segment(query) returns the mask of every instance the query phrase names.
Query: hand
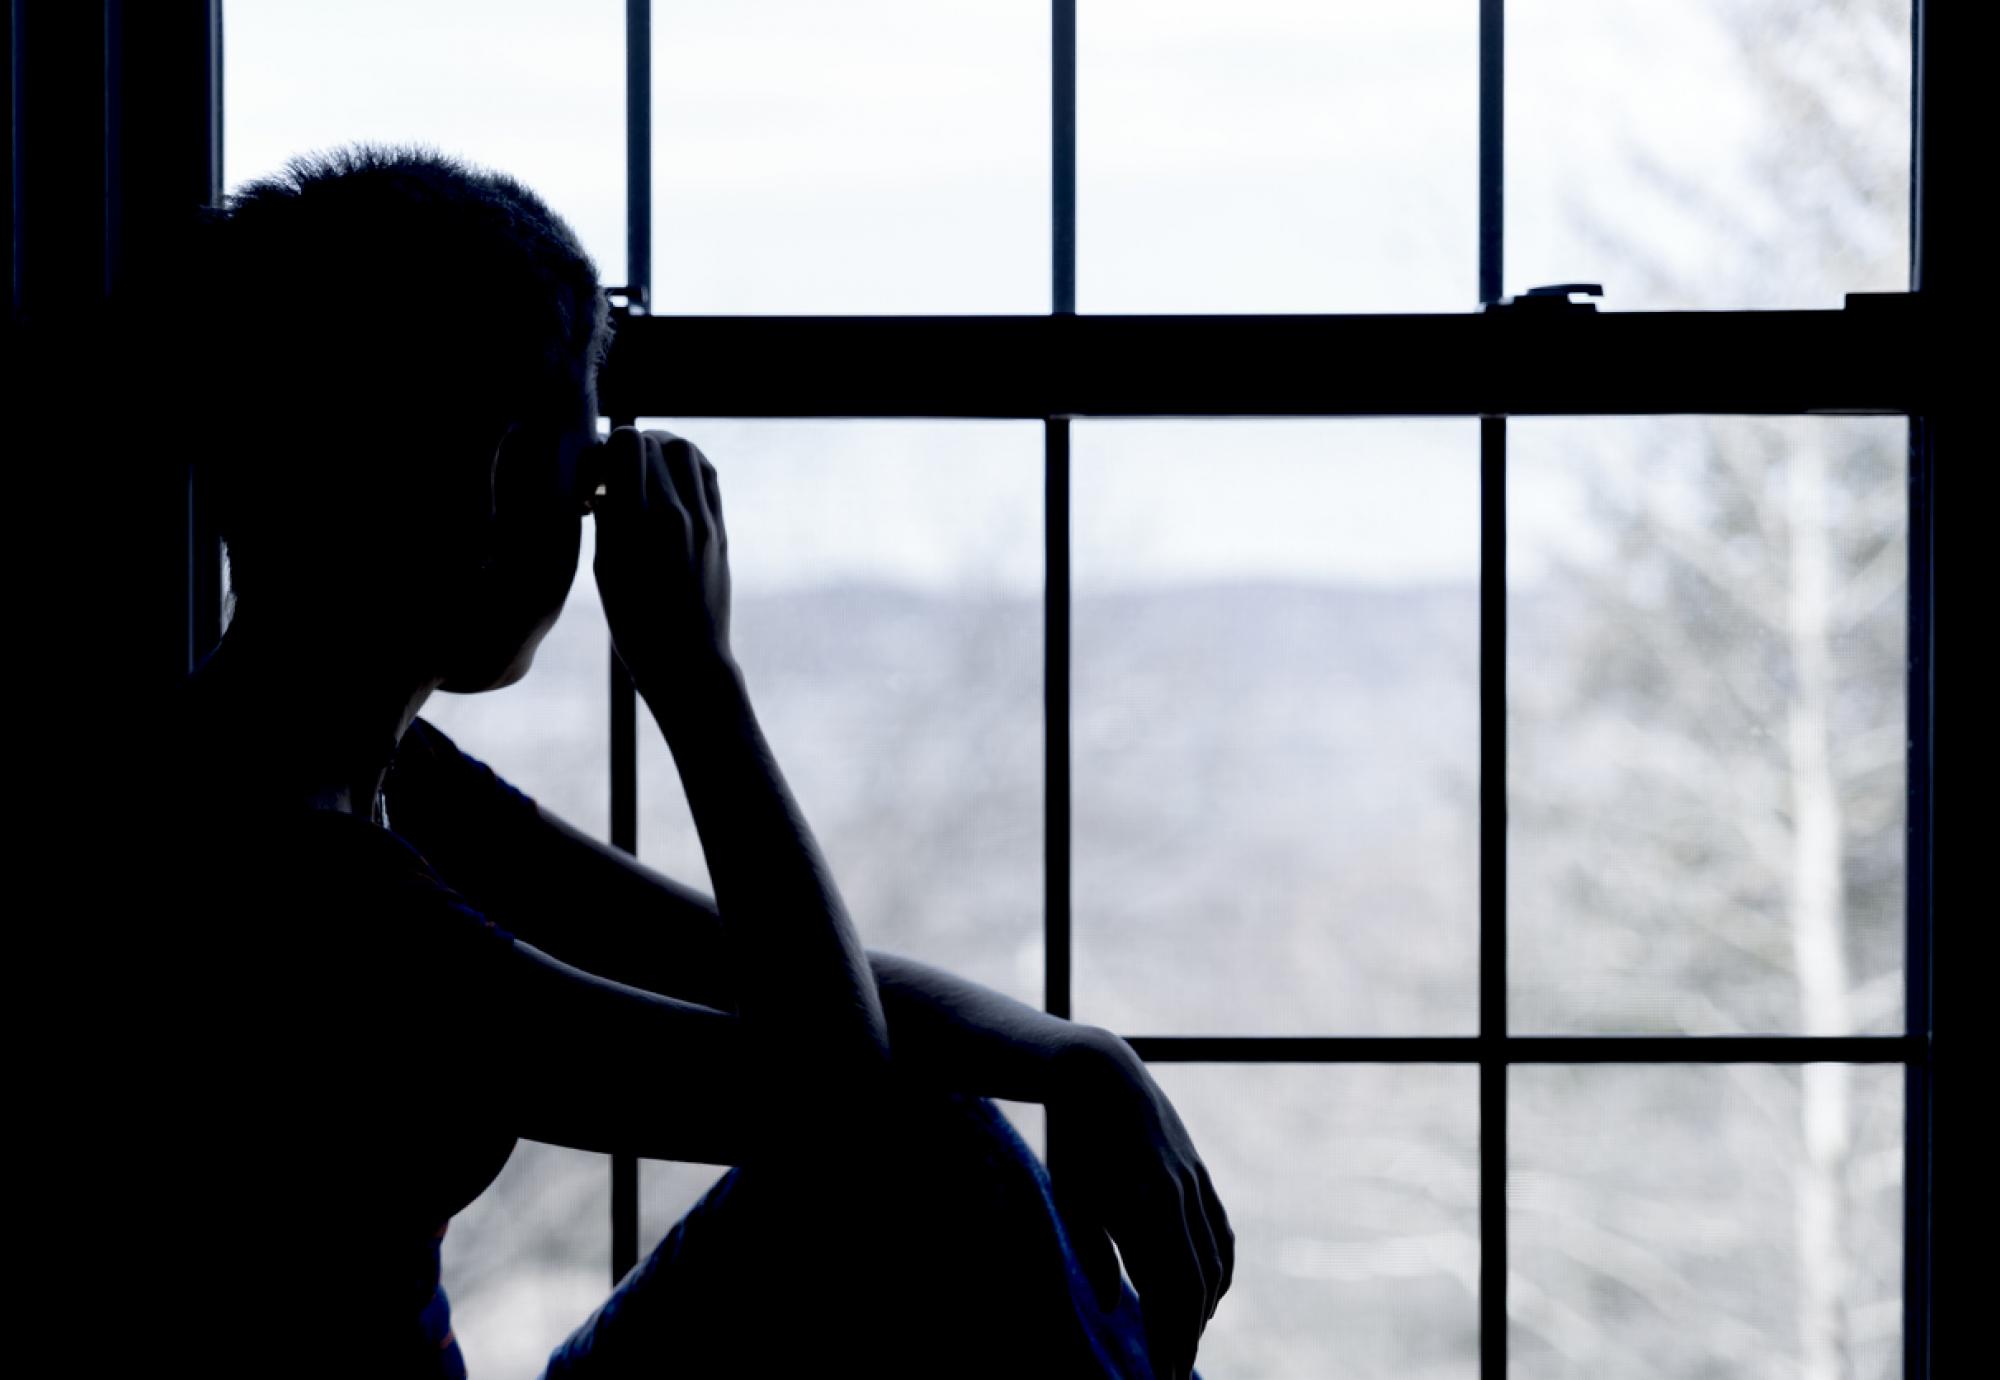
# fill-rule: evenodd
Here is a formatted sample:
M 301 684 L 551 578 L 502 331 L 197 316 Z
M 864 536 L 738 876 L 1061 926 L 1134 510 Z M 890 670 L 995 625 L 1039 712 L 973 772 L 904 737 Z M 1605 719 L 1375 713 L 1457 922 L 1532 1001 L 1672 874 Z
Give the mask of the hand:
M 1093 1027 L 1066 1053 L 1050 1113 L 1063 1124 L 1059 1179 L 1051 1182 L 1076 1252 L 1108 1312 L 1122 1289 L 1118 1264 L 1105 1233 L 1116 1241 L 1141 1302 L 1149 1352 L 1158 1374 L 1178 1380 L 1192 1372 L 1199 1338 L 1233 1280 L 1236 1240 L 1208 1173 L 1174 1108 L 1129 1045 L 1112 1033 Z
M 678 674 L 697 673 L 716 663 L 730 664 L 728 545 L 716 470 L 694 445 L 670 433 L 624 427 L 611 433 L 602 456 L 605 493 L 593 506 L 598 525 L 594 570 L 614 647 L 641 693 L 666 692 Z

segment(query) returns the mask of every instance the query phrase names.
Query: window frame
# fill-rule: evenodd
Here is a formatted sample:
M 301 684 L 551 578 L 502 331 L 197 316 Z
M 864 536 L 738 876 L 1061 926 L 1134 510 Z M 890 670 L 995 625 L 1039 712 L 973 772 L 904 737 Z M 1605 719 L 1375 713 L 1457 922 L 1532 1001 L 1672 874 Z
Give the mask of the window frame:
M 1935 1035 L 1933 854 L 1935 485 L 1940 414 L 1957 415 L 1933 345 L 1953 303 L 1938 288 L 1960 266 L 1941 228 L 1941 169 L 1932 110 L 1939 42 L 1927 0 L 1913 0 L 1912 293 L 1851 295 L 1842 311 L 1597 313 L 1502 306 L 1504 0 L 1479 0 L 1479 312 L 1352 316 L 1080 316 L 1076 315 L 1076 0 L 1052 0 L 1052 312 L 1032 317 L 671 317 L 651 315 L 651 0 L 626 0 L 628 258 L 617 340 L 600 385 L 601 412 L 617 427 L 643 416 L 1040 418 L 1045 432 L 1045 1009 L 1071 1015 L 1069 426 L 1076 417 L 1469 416 L 1481 419 L 1479 1026 L 1467 1036 L 1132 1037 L 1149 1062 L 1475 1064 L 1480 1071 L 1480 1377 L 1501 1380 L 1507 1371 L 1507 1069 L 1536 1063 L 1889 1063 L 1904 1067 L 1903 1376 L 1918 1380 L 1931 1374 Z M 1535 1036 L 1509 1033 L 1506 1012 L 1506 447 L 1509 416 L 1841 412 L 1910 418 L 1905 1034 L 1888 1036 Z M 614 654 L 609 659 L 611 843 L 637 855 L 637 695 Z M 221 551 L 203 494 L 190 490 L 187 507 L 189 669 L 221 635 Z M 638 1159 L 612 1156 L 612 1282 L 639 1261 Z M 221 25 L 219 0 L 207 0 L 210 179 L 219 174 Z M 1063 1160 L 1063 1121 L 1050 1114 L 1048 1163 Z M 760 360 L 754 381 L 732 361 Z

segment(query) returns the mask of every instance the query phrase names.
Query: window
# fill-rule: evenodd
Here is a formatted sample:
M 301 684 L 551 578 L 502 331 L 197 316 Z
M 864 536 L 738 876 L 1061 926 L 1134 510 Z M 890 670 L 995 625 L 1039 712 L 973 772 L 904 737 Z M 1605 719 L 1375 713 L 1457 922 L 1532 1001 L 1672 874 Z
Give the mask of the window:
M 1929 1338 L 1931 454 L 1924 375 L 1911 359 L 1912 7 L 1889 0 L 1312 7 L 1272 4 L 695 5 L 482 6 L 488 92 L 426 137 L 508 166 L 570 216 L 629 304 L 600 394 L 609 424 L 660 424 L 694 438 L 721 466 L 741 568 L 740 648 L 772 736 L 867 936 L 1129 1037 L 1182 1109 L 1237 1223 L 1242 1269 L 1202 1348 L 1214 1374 L 1564 1375 L 1643 1354 L 1661 1374 L 1927 1375 Z M 506 738 L 504 694 L 426 709 L 539 799 L 698 884 L 703 876 L 672 778 L 607 650 L 585 554 L 573 606 L 516 696 L 540 695 L 535 742 Z M 714 1175 L 550 1155 L 505 1203 L 544 1211 L 564 1276 L 460 1306 L 468 1354 L 513 1323 L 528 1368 L 618 1277 Z M 408 120 L 288 125 L 296 29 L 256 36 L 271 11 L 235 0 L 230 89 L 232 184 L 303 144 L 427 134 Z M 391 62 L 461 72 L 462 15 L 407 3 L 341 16 Z M 1526 289 L 1583 278 L 1603 285 L 1602 302 Z M 521 121 L 506 157 L 484 151 L 500 119 Z M 1034 1132 L 1061 1176 L 1062 1123 Z M 396 112 L 387 64 L 368 105 Z

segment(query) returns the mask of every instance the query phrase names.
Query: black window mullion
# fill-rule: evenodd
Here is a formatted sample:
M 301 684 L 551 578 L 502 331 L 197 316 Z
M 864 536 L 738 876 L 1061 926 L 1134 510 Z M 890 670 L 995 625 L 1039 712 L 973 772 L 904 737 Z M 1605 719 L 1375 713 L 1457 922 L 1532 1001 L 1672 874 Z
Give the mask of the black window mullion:
M 1070 583 L 1070 421 L 1062 417 L 1045 420 L 1045 669 L 1045 916 L 1045 1007 L 1052 1014 L 1067 1019 L 1072 1016 L 1071 764 Z
M 1504 186 L 1504 0 L 1480 0 L 1479 63 L 1479 95 L 1478 296 L 1482 303 L 1499 302 L 1503 292 Z
M 1071 741 L 1070 419 L 1064 416 L 1044 416 L 1044 831 L 1044 1007 L 1052 1014 L 1068 1020 L 1073 1012 Z M 1076 306 L 1076 0 L 1051 0 L 1051 316 L 1074 318 Z M 1045 1109 L 1045 1162 L 1052 1174 L 1059 1173 L 1064 1122 L 1056 1109 Z
M 1480 420 L 1479 771 L 1479 1156 L 1479 1339 L 1481 1380 L 1504 1380 L 1507 1373 L 1507 1226 L 1505 1190 L 1508 1149 L 1508 1043 L 1506 943 L 1506 485 L 1507 423 L 1504 416 L 1485 416 Z M 1482 306 L 1499 302 L 1503 291 L 1504 235 L 1504 0 L 1481 0 L 1479 19 L 1478 295 Z
M 1905 1112 L 1903 1277 L 1904 1380 L 1923 1380 L 1930 1375 L 1932 1312 L 1932 1042 L 1934 1034 L 1932 844 L 1932 629 L 1934 582 L 1933 517 L 1934 432 L 1930 418 L 1919 416 L 1910 420 L 1906 711 L 1908 720 L 1905 881 L 1906 909 L 1906 1031 L 1922 1056 L 1912 1060 L 1905 1072 Z
M 1076 313 L 1076 15 L 1075 0 L 1052 0 L 1052 311 L 1059 316 Z
M 1452 313 L 1319 315 L 641 316 L 627 322 L 600 379 L 600 400 L 607 414 L 761 418 L 1401 417 L 1871 414 L 1905 416 L 1928 413 L 1965 355 L 1951 352 L 1940 307 L 1907 295 L 1862 293 L 1838 309 L 1791 311 L 1612 312 L 1503 308 Z
M 626 0 L 626 91 L 627 265 L 624 298 L 628 315 L 644 315 L 650 296 L 651 186 L 651 73 L 650 0 Z M 637 719 L 635 686 L 614 651 L 609 655 L 610 783 L 611 844 L 636 857 L 638 852 L 637 821 Z M 640 1249 L 639 1172 L 636 1154 L 615 1152 L 611 1157 L 611 1272 L 614 1285 L 637 1265 Z M 635 425 L 636 417 L 613 417 L 613 427 Z
M 1480 1336 L 1482 1380 L 1504 1380 L 1506 1369 L 1506 1317 L 1507 1225 L 1504 1193 L 1507 1158 L 1507 1076 L 1511 1051 L 1507 1018 L 1506 829 L 1506 421 L 1500 417 L 1480 421 L 1481 454 L 1480 671 L 1479 865 L 1480 1231 Z
M 1481 1035 L 1437 1036 L 1338 1035 L 1334 1036 L 1131 1036 L 1128 1041 L 1147 1062 L 1178 1063 L 1201 1062 L 1301 1063 L 1576 1065 L 1591 1064 L 1654 1065 L 1668 1063 L 1693 1065 L 1841 1063 L 1926 1065 L 1928 1042 L 1917 1036 L 1877 1035 L 1814 1036 L 1792 1035 L 1517 1035 L 1491 1039 Z
M 649 300 L 651 249 L 651 73 L 650 0 L 627 0 L 626 39 L 626 77 L 627 283 L 634 291 L 634 307 L 644 309 Z

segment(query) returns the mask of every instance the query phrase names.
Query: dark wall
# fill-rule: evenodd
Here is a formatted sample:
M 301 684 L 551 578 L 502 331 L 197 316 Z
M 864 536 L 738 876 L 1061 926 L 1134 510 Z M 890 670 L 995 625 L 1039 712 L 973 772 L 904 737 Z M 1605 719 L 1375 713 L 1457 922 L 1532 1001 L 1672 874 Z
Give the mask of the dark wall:
M 176 227 L 217 192 L 219 0 L 13 0 L 9 28 L 11 302 L 7 346 L 5 471 L 13 484 L 6 512 L 13 621 L 5 716 L 8 855 L 17 884 L 5 910 L 17 1158 L 7 1174 L 22 1231 L 15 1257 L 29 1283 L 25 1310 L 39 1319 L 25 1368 L 38 1371 L 82 1371 L 126 1373 L 109 1355 L 144 1342 L 115 1321 L 151 1271 L 176 1269 L 177 1243 L 145 1230 L 151 1206 L 175 1186 L 156 1182 L 161 1149 L 193 1131 L 175 1124 L 163 1077 L 140 1057 L 167 1011 L 135 939 L 186 924 L 187 901 L 152 889 L 133 861 L 145 829 L 176 805 L 174 787 L 135 767 L 148 734 L 146 708 L 188 668 L 192 610 L 216 591 L 191 587 L 187 459 L 195 440 L 173 432 L 167 371 L 172 330 L 156 306 L 174 282 Z M 163 1358 L 133 1354 L 130 1373 L 150 1373 Z
M 220 194 L 219 0 L 144 0 L 129 4 L 15 0 L 10 13 L 12 303 L 8 410 L 15 472 L 28 481 L 13 510 L 25 580 L 16 584 L 57 620 L 49 635 L 80 640 L 76 691 L 111 695 L 165 684 L 189 670 L 190 609 L 214 604 L 213 581 L 190 588 L 186 459 L 192 439 L 170 434 L 162 422 L 172 403 L 161 361 L 173 358 L 164 310 L 175 280 L 177 234 L 191 211 Z
M 1976 412 L 1992 370 L 1983 322 L 1991 304 L 1974 304 L 1976 197 L 1987 190 L 1991 164 L 1989 118 L 1978 114 L 1985 89 L 1975 68 L 1992 62 L 1991 8 L 1952 0 L 1917 0 L 1915 114 L 1919 130 L 1913 232 L 1913 286 L 1930 300 L 1952 374 L 1942 408 L 1915 428 L 1917 444 L 1927 449 L 1934 589 L 1931 801 L 1911 804 L 1931 812 L 1930 857 L 1910 859 L 1911 873 L 1927 866 L 1936 927 L 1932 974 L 1935 1058 L 1930 1197 L 1945 1208 L 1933 1215 L 1933 1366 L 1939 1376 L 1978 1368 L 1989 1343 L 1982 1324 L 1991 1272 L 1992 1134 L 1984 1120 L 1995 1083 L 1993 1025 L 1983 1010 L 1996 974 L 1991 892 L 1966 866 L 1990 826 L 1990 695 L 1965 694 L 1994 621 L 1987 607 L 1991 536 L 1992 502 L 1990 420 Z

